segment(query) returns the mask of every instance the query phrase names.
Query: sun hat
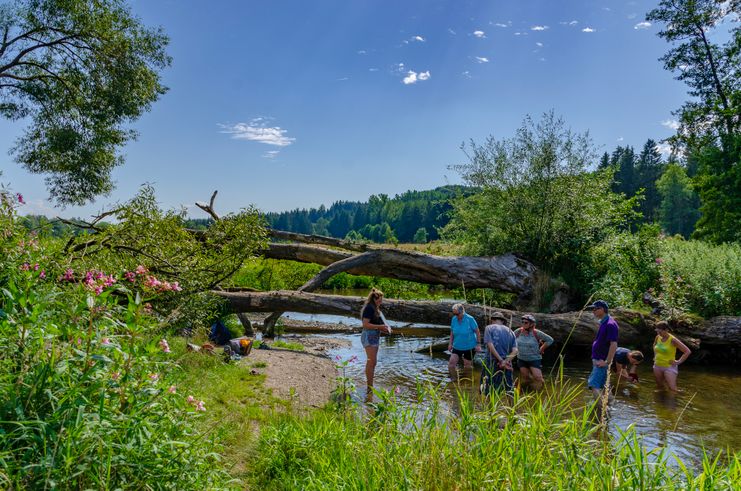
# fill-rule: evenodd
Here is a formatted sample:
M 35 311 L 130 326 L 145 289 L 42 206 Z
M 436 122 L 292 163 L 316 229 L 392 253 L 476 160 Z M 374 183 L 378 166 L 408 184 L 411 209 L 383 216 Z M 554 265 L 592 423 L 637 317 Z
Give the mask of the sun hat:
M 503 313 L 499 311 L 496 311 L 491 314 L 491 319 L 498 319 L 505 320 L 506 322 L 507 318 L 503 315 Z

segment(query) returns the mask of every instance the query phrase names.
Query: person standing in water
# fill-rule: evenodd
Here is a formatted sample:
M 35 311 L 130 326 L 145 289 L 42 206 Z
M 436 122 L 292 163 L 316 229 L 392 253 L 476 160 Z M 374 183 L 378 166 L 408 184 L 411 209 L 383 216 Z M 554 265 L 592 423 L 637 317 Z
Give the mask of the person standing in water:
M 608 304 L 603 300 L 598 300 L 591 305 L 594 317 L 599 320 L 599 327 L 592 345 L 591 356 L 593 368 L 588 380 L 588 386 L 593 392 L 596 397 L 600 397 L 607 382 L 608 367 L 612 364 L 617 348 L 619 329 L 617 322 L 608 314 Z
M 475 319 L 470 315 L 465 313 L 464 306 L 460 303 L 456 303 L 452 308 L 451 331 L 448 348 L 448 351 L 451 353 L 448 366 L 451 373 L 456 370 L 459 360 L 463 358 L 463 364 L 465 369 L 471 368 L 473 359 L 475 352 L 480 351 L 481 333 Z
M 535 328 L 536 324 L 536 319 L 532 314 L 527 314 L 522 316 L 521 320 L 522 326 L 514 332 L 517 345 L 517 361 L 519 368 L 520 377 L 519 382 L 520 388 L 525 384 L 532 383 L 533 389 L 538 390 L 544 385 L 544 379 L 542 373 L 542 354 L 554 341 L 552 337 L 542 331 Z
M 655 330 L 657 334 L 654 344 L 654 364 L 653 369 L 658 389 L 663 389 L 665 385 L 673 392 L 677 392 L 678 366 L 684 362 L 691 355 L 691 350 L 681 341 L 669 333 L 669 324 L 663 320 L 655 324 Z M 682 355 L 677 361 L 676 356 L 676 350 L 682 351 Z
M 380 341 L 380 333 L 389 333 L 389 328 L 384 322 L 380 308 L 383 300 L 383 293 L 376 288 L 372 288 L 362 309 L 361 317 L 363 330 L 361 336 L 361 342 L 367 356 L 365 371 L 367 383 L 367 393 L 372 391 L 374 380 L 374 374 L 377 363 L 377 358 Z

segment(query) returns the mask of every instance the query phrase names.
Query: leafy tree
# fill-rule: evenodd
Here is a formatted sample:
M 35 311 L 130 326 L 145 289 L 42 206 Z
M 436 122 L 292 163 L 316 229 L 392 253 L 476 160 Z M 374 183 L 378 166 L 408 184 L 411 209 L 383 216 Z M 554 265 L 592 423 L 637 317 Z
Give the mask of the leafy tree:
M 490 136 L 482 146 L 472 141 L 468 147 L 469 163 L 453 166 L 468 184 L 481 188 L 481 192 L 457 201 L 453 219 L 446 229 L 447 233 L 463 241 L 473 253 L 496 254 L 513 251 L 531 260 L 544 269 L 558 273 L 571 274 L 576 271 L 580 255 L 586 254 L 590 245 L 602 239 L 613 227 L 624 224 L 630 215 L 636 199 L 627 199 L 610 191 L 612 169 L 591 173 L 586 170 L 596 159 L 589 134 L 576 134 L 566 127 L 564 121 L 549 111 L 536 123 L 528 116 L 513 138 L 498 140 Z
M 428 236 L 426 228 L 422 227 L 420 227 L 415 233 L 413 237 L 413 242 L 418 244 L 422 244 L 427 243 L 428 239 Z
M 643 189 L 643 195 L 644 199 L 639 203 L 639 211 L 642 213 L 644 222 L 651 223 L 657 221 L 661 199 L 656 186 L 656 182 L 662 174 L 664 167 L 662 157 L 656 147 L 656 142 L 648 138 L 638 158 L 636 166 L 636 183 L 638 187 Z
M 676 163 L 668 164 L 665 171 L 657 183 L 657 187 L 662 199 L 660 209 L 661 224 L 664 231 L 669 234 L 680 234 L 687 238 L 689 237 L 699 216 L 697 196 L 692 189 L 690 180 L 687 176 L 685 169 Z
M 737 21 L 741 6 L 741 0 L 720 1 L 714 0 L 662 0 L 657 7 L 648 13 L 647 20 L 662 23 L 666 26 L 658 35 L 674 45 L 662 59 L 665 68 L 676 73 L 676 78 L 686 83 L 693 99 L 685 103 L 676 113 L 679 118 L 679 131 L 671 140 L 675 146 L 684 149 L 687 155 L 699 163 L 695 184 L 702 202 L 700 218 L 695 235 L 716 242 L 741 240 L 738 224 L 741 218 L 741 26 L 730 28 L 727 36 L 715 32 Z M 712 39 L 725 39 L 725 44 L 714 43 Z
M 0 5 L 0 115 L 11 120 L 30 118 L 30 126 L 12 150 L 18 161 L 32 173 L 44 174 L 51 197 L 61 204 L 82 204 L 113 189 L 110 172 L 124 160 L 116 151 L 137 134 L 126 126 L 141 116 L 167 90 L 161 83 L 159 72 L 171 63 L 165 51 L 168 40 L 161 30 L 145 28 L 121 0 L 13 0 Z

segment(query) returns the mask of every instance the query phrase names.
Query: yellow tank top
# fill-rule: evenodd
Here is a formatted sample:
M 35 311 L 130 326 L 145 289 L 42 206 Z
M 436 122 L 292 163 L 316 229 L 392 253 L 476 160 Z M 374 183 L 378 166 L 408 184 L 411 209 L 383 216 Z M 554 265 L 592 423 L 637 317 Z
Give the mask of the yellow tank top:
M 672 343 L 674 337 L 670 334 L 666 341 L 662 341 L 661 337 L 657 335 L 654 346 L 654 365 L 660 367 L 670 367 L 676 356 L 676 348 Z

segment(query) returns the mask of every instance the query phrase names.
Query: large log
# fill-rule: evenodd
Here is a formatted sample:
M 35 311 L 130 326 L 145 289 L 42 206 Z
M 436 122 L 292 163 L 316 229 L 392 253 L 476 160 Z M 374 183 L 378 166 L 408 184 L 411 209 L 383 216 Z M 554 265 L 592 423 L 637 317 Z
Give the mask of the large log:
M 214 293 L 228 300 L 233 312 L 265 312 L 286 311 L 322 314 L 331 314 L 358 317 L 364 301 L 363 297 L 318 294 L 292 291 L 252 292 L 232 292 L 216 291 Z M 741 317 L 718 317 L 694 323 L 679 323 L 677 333 L 696 347 L 719 346 L 741 348 Z M 590 312 L 572 312 L 561 314 L 535 314 L 539 328 L 550 334 L 557 342 L 585 346 L 590 345 L 599 326 Z M 429 324 L 446 326 L 450 324 L 452 301 L 410 301 L 385 298 L 382 308 L 387 319 L 410 323 Z M 615 317 L 620 326 L 620 345 L 649 346 L 655 335 L 653 327 L 658 318 L 628 310 L 612 309 L 610 313 Z M 476 305 L 466 305 L 466 311 L 477 319 L 480 326 L 487 324 L 487 316 L 493 309 Z M 510 319 L 512 327 L 519 327 L 522 312 L 499 309 Z

